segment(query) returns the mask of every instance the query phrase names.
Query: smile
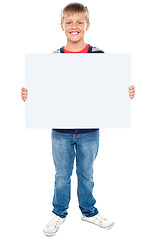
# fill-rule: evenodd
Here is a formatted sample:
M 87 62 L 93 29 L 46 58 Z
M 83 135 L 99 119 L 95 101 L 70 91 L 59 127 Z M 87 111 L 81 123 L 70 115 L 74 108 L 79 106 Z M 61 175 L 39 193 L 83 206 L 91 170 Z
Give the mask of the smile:
M 80 33 L 78 32 L 70 32 L 71 35 L 78 35 Z

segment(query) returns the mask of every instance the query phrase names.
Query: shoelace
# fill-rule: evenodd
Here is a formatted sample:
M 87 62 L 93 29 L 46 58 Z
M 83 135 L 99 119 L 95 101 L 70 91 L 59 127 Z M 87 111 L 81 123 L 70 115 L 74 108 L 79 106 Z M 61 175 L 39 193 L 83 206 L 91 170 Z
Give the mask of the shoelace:
M 57 226 L 60 219 L 59 217 L 57 220 L 53 218 L 54 219 L 52 219 L 48 222 L 47 227 L 48 227 L 54 224 L 56 226 Z
M 108 220 L 106 218 L 102 216 L 98 213 L 98 214 L 94 216 L 95 219 L 101 223 L 103 223 L 101 222 Z

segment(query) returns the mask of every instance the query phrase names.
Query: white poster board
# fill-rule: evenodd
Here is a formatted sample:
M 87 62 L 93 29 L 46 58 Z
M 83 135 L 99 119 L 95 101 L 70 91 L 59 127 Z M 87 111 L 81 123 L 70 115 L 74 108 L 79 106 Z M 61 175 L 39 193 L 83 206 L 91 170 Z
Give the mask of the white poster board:
M 26 54 L 26 70 L 25 74 L 26 80 L 26 88 L 28 88 L 28 98 L 25 103 L 26 117 L 26 128 L 60 128 L 64 129 L 73 128 L 127 128 L 131 127 L 130 106 L 130 101 L 128 90 L 131 79 L 131 54 L 91 54 L 84 54 Z

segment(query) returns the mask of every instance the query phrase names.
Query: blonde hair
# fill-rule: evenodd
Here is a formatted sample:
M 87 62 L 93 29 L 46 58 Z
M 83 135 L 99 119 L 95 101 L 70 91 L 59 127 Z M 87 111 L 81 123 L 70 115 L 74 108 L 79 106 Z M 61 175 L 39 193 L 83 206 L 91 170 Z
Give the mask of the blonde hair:
M 63 25 L 64 19 L 64 14 L 71 14 L 78 13 L 82 12 L 85 13 L 86 21 L 87 25 L 89 22 L 89 12 L 87 7 L 82 4 L 76 2 L 72 3 L 71 3 L 65 6 L 61 12 L 61 22 Z

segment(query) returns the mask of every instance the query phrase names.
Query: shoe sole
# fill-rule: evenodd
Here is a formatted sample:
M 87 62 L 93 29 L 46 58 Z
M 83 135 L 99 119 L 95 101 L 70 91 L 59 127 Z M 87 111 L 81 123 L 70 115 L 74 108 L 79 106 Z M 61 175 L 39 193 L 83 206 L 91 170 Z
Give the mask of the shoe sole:
M 50 234 L 43 231 L 44 235 L 50 237 L 56 235 L 57 232 L 53 233 L 50 233 Z
M 96 224 L 92 222 L 90 222 L 82 218 L 80 219 L 83 221 L 88 222 L 95 225 L 100 227 L 106 230 L 107 230 L 111 229 L 114 225 L 114 223 L 106 227 L 103 227 Z

